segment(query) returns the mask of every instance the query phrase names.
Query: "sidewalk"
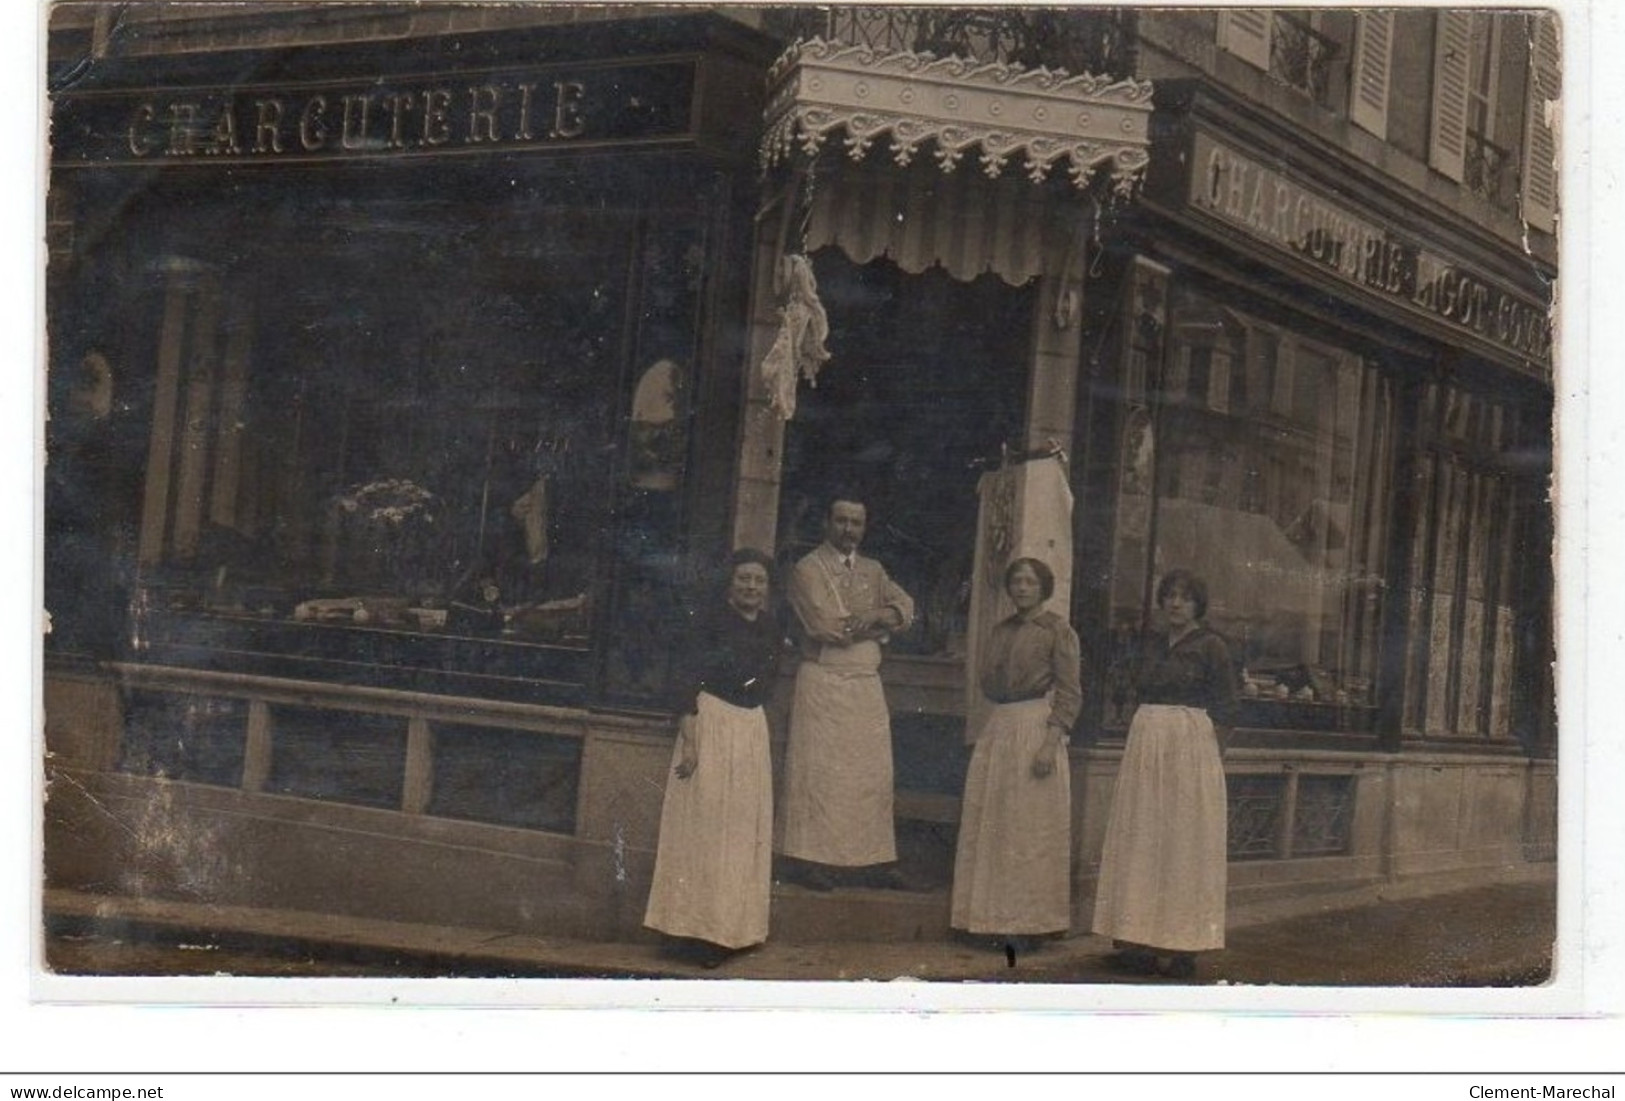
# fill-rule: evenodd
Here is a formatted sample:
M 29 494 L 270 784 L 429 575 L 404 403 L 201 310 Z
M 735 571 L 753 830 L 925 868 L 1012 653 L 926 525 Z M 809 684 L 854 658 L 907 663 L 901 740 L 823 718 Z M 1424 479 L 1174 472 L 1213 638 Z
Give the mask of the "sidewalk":
M 922 980 L 1048 983 L 1168 983 L 1163 979 L 1122 976 L 1108 966 L 1109 941 L 1081 933 L 1012 959 L 1004 952 L 950 941 L 781 943 L 772 941 L 711 971 L 663 957 L 655 943 L 590 942 L 298 912 L 104 896 L 51 889 L 45 895 L 48 963 L 60 973 L 129 974 L 345 975 L 570 977 L 795 980 L 889 980 L 905 976 Z M 1279 920 L 1233 923 L 1225 950 L 1204 956 L 1195 982 L 1242 984 L 1421 986 L 1537 985 L 1549 976 L 1555 932 L 1555 889 L 1551 879 L 1539 878 L 1424 897 L 1346 906 Z

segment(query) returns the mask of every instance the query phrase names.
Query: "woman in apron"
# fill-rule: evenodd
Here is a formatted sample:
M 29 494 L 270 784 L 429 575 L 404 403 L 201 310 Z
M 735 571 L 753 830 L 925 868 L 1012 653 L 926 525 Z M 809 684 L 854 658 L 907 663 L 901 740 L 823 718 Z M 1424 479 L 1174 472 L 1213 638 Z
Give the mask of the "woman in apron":
M 689 637 L 679 652 L 678 698 L 679 730 L 664 798 L 654 874 L 644 924 L 671 937 L 667 948 L 708 968 L 718 966 L 736 952 L 763 942 L 768 935 L 773 814 L 768 725 L 763 711 L 777 674 L 783 632 L 767 608 L 771 560 L 759 551 L 744 549 L 733 554 L 725 597 L 696 614 Z
M 994 627 L 984 652 L 978 683 L 992 707 L 976 738 L 964 791 L 951 906 L 951 927 L 973 934 L 996 937 L 1010 949 L 1034 947 L 1038 938 L 1064 933 L 1070 926 L 1070 776 L 1065 748 L 1081 705 L 1079 638 L 1063 617 L 1043 607 L 1054 591 L 1054 574 L 1043 561 L 1020 557 L 1008 565 L 1003 583 L 1017 611 Z
M 1148 644 L 1136 680 L 1137 700 L 1114 793 L 1103 850 L 1092 931 L 1115 939 L 1117 965 L 1128 972 L 1190 979 L 1195 974 L 1197 952 L 1224 947 L 1227 878 L 1227 801 L 1220 740 L 1214 724 L 1229 725 L 1236 697 L 1237 674 L 1225 639 L 1202 624 L 1209 602 L 1205 583 L 1187 570 L 1173 570 L 1162 578 L 1155 592 L 1167 633 Z

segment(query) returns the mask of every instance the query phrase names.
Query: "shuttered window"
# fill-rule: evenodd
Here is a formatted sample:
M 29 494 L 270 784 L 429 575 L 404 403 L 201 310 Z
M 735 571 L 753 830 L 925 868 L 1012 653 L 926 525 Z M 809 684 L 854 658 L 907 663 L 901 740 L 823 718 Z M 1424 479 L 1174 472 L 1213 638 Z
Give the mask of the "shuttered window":
M 1453 180 L 1462 181 L 1464 174 L 1467 122 L 1470 51 L 1472 34 L 1472 13 L 1464 11 L 1440 11 L 1437 16 L 1429 162 L 1430 166 Z
M 1524 221 L 1535 228 L 1550 232 L 1555 231 L 1558 196 L 1557 155 L 1557 120 L 1560 92 L 1560 56 L 1557 21 L 1553 15 L 1529 16 L 1534 25 L 1532 29 L 1531 69 L 1523 149 L 1522 211 Z
M 1391 58 L 1392 54 L 1394 14 L 1391 10 L 1361 12 L 1357 17 L 1355 49 L 1353 64 L 1354 74 L 1349 116 L 1354 123 L 1380 138 L 1386 138 Z
M 1272 14 L 1268 9 L 1249 8 L 1224 10 L 1219 13 L 1218 40 L 1220 47 L 1258 68 L 1269 71 L 1271 58 L 1271 34 Z

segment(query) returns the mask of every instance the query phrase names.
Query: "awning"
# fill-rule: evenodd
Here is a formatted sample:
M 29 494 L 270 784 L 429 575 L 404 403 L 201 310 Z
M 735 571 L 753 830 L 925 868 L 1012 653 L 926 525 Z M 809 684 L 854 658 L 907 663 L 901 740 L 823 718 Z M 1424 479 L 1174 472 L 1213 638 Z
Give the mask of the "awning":
M 1128 198 L 1148 166 L 1151 83 L 826 41 L 817 38 L 794 43 L 771 69 L 761 159 L 765 169 L 799 157 L 812 161 L 837 136 L 855 169 L 814 181 L 803 248 L 835 243 L 860 263 L 884 255 L 913 272 L 937 263 L 961 280 L 989 271 L 1014 284 L 1058 268 L 1084 204 L 1061 201 L 1052 187 L 1031 187 L 1063 172 L 1079 192 L 1104 179 L 1110 196 Z M 866 155 L 882 141 L 889 149 L 891 166 Z M 955 171 L 966 159 L 978 165 L 981 172 Z M 1026 180 L 1005 169 L 1018 166 Z
M 1129 194 L 1147 166 L 1152 87 L 1151 83 L 975 60 L 812 40 L 794 43 L 770 70 L 762 156 L 765 165 L 775 164 L 797 149 L 814 156 L 832 134 L 843 130 L 851 159 L 861 161 L 878 138 L 888 137 L 893 161 L 906 166 L 928 142 L 940 167 L 951 171 L 967 153 L 974 153 L 986 175 L 996 177 L 1018 156 L 1029 178 L 1040 182 L 1061 162 L 1075 185 L 1086 188 L 1099 171 L 1107 170 L 1118 193 Z

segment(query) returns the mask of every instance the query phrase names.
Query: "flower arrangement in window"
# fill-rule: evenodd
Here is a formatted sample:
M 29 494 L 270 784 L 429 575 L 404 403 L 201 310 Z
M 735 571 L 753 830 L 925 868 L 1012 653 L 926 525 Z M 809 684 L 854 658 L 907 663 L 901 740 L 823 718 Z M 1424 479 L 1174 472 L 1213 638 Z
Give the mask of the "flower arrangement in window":
M 439 586 L 442 571 L 439 519 L 442 504 L 433 492 L 406 478 L 387 478 L 354 485 L 335 493 L 329 505 L 330 531 L 326 582 L 401 596 L 419 595 Z

